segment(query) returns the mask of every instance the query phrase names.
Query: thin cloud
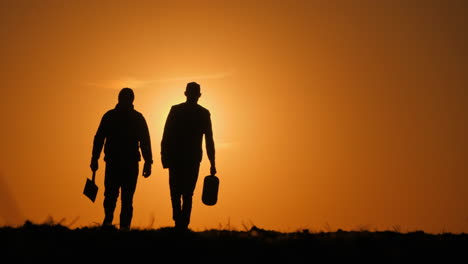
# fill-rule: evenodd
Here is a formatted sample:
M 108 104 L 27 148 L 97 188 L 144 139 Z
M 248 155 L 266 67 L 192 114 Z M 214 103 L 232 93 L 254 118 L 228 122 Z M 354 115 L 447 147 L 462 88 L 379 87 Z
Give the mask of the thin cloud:
M 205 75 L 191 76 L 179 77 L 160 79 L 154 81 L 162 83 L 175 81 L 192 80 L 199 80 L 218 79 L 222 79 L 230 76 L 234 73 L 230 72 L 226 72 L 222 73 L 210 74 Z
M 140 79 L 131 78 L 127 78 L 112 80 L 108 80 L 89 82 L 85 85 L 98 88 L 113 89 L 121 89 L 122 87 L 143 88 L 155 86 L 155 84 L 175 82 L 178 81 L 189 81 L 194 80 L 198 81 L 207 80 L 222 79 L 233 75 L 233 71 L 228 72 L 224 72 L 211 74 L 188 76 L 176 77 L 163 78 L 146 80 Z
M 84 85 L 98 88 L 109 89 L 114 89 L 119 90 L 123 87 L 144 87 L 154 82 L 152 81 L 139 80 L 132 78 L 127 78 L 125 79 L 107 80 L 103 80 L 91 82 L 88 82 Z

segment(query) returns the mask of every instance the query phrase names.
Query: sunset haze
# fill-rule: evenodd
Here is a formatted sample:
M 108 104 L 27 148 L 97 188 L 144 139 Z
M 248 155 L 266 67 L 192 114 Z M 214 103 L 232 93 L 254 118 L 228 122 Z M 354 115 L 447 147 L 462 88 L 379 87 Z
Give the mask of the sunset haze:
M 199 230 L 214 228 L 245 229 L 253 225 L 278 231 L 315 230 L 386 230 L 467 233 L 468 229 L 468 126 L 468 41 L 467 1 L 127 1 L 7 1 L 0 2 L 1 63 L 0 76 L 2 82 L 0 176 L 0 225 L 22 225 L 26 219 L 40 223 L 51 220 L 73 227 L 100 225 L 103 219 L 104 163 L 101 155 L 96 176 L 99 192 L 94 204 L 82 194 L 86 179 L 91 177 L 90 163 L 93 139 L 103 113 L 116 106 L 119 89 L 131 87 L 135 93 L 134 107 L 145 116 L 150 132 L 154 163 L 150 178 L 141 177 L 142 161 L 134 199 L 133 228 L 159 228 L 173 225 L 168 176 L 160 161 L 160 145 L 165 121 L 171 106 L 185 101 L 184 90 L 187 83 L 194 81 L 201 85 L 200 105 L 210 109 L 216 150 L 216 165 L 220 182 L 218 204 L 206 207 L 201 201 L 202 178 L 210 173 L 205 148 L 195 195 L 190 229 Z M 121 211 L 117 206 L 115 220 Z

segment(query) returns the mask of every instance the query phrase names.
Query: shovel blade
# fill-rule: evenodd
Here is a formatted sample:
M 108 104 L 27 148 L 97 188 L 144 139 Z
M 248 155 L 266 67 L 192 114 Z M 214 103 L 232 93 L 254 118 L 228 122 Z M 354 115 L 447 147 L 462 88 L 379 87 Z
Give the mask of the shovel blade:
M 83 194 L 87 197 L 94 203 L 97 195 L 98 187 L 95 183 L 95 182 L 89 179 L 87 179 L 86 182 L 84 189 Z

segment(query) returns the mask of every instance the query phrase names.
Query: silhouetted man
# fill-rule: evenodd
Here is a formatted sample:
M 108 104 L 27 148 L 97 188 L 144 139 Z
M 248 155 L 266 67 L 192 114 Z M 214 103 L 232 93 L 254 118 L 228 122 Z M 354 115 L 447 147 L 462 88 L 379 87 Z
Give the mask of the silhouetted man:
M 151 167 L 153 162 L 150 138 L 148 127 L 144 116 L 139 112 L 135 110 L 133 105 L 134 97 L 133 89 L 128 88 L 124 88 L 119 92 L 118 99 L 118 103 L 115 107 L 104 114 L 94 138 L 91 163 L 90 166 L 93 171 L 98 170 L 98 162 L 103 146 L 104 148 L 104 161 L 106 162 L 104 186 L 105 187 L 103 204 L 105 216 L 103 223 L 103 227 L 112 226 L 115 209 L 120 190 L 121 192 L 120 230 L 129 230 L 133 214 L 133 199 L 136 188 L 139 170 L 139 162 L 141 159 L 140 149 L 145 162 L 142 175 L 146 178 L 151 175 Z
M 185 92 L 186 102 L 172 106 L 169 113 L 165 124 L 163 136 L 161 143 L 161 157 L 163 168 L 169 168 L 169 179 L 170 191 L 173 213 L 173 218 L 176 228 L 184 230 L 188 228 L 190 221 L 192 206 L 192 198 L 198 177 L 200 163 L 202 159 L 202 146 L 203 136 L 205 136 L 206 151 L 211 165 L 210 171 L 212 175 L 216 175 L 215 158 L 215 150 L 210 113 L 208 110 L 198 104 L 198 100 L 201 96 L 199 83 L 191 82 L 187 84 Z

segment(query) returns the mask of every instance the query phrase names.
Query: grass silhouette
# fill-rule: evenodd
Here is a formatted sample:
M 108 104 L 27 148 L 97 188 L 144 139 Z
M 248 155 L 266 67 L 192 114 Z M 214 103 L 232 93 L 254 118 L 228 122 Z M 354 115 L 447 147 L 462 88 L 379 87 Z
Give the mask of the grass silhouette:
M 181 232 L 169 227 L 154 229 L 133 229 L 129 231 L 120 231 L 115 228 L 104 229 L 99 226 L 72 228 L 50 221 L 38 225 L 27 220 L 21 227 L 0 227 L 0 252 L 3 257 L 22 262 L 55 261 L 59 262 L 71 261 L 75 262 L 116 261 L 157 262 L 176 261 L 189 261 L 193 263 L 237 263 L 241 262 L 256 263 L 270 262 L 305 263 L 317 262 L 336 263 L 346 261 L 353 261 L 379 263 L 419 263 L 426 261 L 458 262 L 466 258 L 468 246 L 468 234 L 430 234 L 420 231 L 404 233 L 393 231 L 345 231 L 311 232 L 306 229 L 295 232 L 282 232 L 267 230 L 254 226 L 244 231 L 221 229 L 209 229 L 202 231 L 191 231 Z

